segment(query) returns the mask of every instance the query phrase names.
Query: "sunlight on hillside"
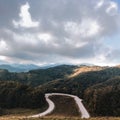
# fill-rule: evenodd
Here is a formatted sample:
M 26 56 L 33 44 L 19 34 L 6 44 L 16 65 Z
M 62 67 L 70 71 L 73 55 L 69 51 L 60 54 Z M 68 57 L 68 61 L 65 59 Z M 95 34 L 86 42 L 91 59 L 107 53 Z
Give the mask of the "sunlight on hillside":
M 106 67 L 92 66 L 93 67 L 89 66 L 83 66 L 81 67 L 80 67 L 74 70 L 72 74 L 69 76 L 67 77 L 71 78 L 75 77 L 80 74 L 83 73 L 93 71 L 99 71 L 105 69 Z

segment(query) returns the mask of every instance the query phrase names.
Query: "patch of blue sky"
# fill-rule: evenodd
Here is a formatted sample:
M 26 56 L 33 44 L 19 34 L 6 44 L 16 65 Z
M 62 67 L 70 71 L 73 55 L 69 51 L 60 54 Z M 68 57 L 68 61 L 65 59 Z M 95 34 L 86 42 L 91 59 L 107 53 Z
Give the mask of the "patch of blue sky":
M 120 49 L 120 34 L 118 34 L 115 36 L 105 38 L 104 43 L 105 44 L 113 48 L 114 49 Z

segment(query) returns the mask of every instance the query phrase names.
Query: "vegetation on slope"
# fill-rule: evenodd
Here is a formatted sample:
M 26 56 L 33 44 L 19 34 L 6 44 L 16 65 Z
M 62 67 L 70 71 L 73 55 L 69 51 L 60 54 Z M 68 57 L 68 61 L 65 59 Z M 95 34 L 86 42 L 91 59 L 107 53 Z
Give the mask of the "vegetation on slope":
M 107 116 L 107 115 L 118 116 L 120 115 L 120 106 L 119 102 L 120 94 L 120 90 L 117 88 L 120 88 L 120 82 L 119 78 L 120 74 L 120 68 L 108 68 L 98 71 L 93 71 L 82 73 L 76 76 L 76 77 L 65 79 L 53 81 L 50 82 L 43 85 L 38 88 L 42 90 L 45 92 L 50 92 L 48 91 L 56 92 L 60 92 L 72 94 L 78 95 L 81 99 L 82 97 L 87 106 L 89 110 L 92 115 Z M 91 86 L 96 86 L 98 87 L 93 87 Z M 88 91 L 90 92 L 85 92 Z M 116 83 L 117 81 L 117 85 Z M 116 77 L 117 76 L 119 77 Z
M 71 74 L 73 71 L 77 66 L 67 65 L 60 65 L 62 66 L 57 66 L 52 68 L 44 69 L 32 70 L 28 72 L 16 73 L 11 73 L 7 71 L 9 70 L 0 70 L 0 80 L 5 81 L 18 81 L 29 85 L 36 86 L 40 85 L 53 80 L 58 79 L 62 79 Z
M 3 109 L 10 108 L 8 109 L 15 108 L 42 108 L 46 105 L 46 101 L 44 95 L 41 91 L 31 87 L 27 85 L 24 85 L 20 83 L 11 81 L 5 81 L 7 82 L 0 81 L 0 102 L 1 114 L 5 114 L 4 113 Z
M 2 96 L 0 98 L 2 100 L 0 104 L 2 104 L 1 107 L 7 106 L 14 107 L 14 105 L 19 107 L 26 103 L 26 101 L 24 101 L 33 98 L 31 103 L 29 104 L 36 108 L 35 103 L 39 103 L 38 97 L 40 93 L 57 92 L 65 93 L 74 94 L 78 96 L 83 99 L 87 106 L 86 106 L 89 110 L 92 115 L 107 116 L 107 115 L 118 116 L 120 115 L 120 105 L 119 101 L 120 95 L 120 89 L 119 91 L 120 85 L 119 87 L 120 82 L 119 78 L 120 74 L 120 68 L 118 67 L 90 67 L 82 66 L 78 68 L 77 66 L 72 66 L 62 65 L 64 66 L 59 66 L 47 69 L 45 69 L 33 70 L 26 73 L 11 73 L 6 70 L 0 70 L 0 80 L 5 81 L 19 81 L 19 82 L 27 84 L 21 89 L 25 88 L 24 89 L 22 93 L 22 96 L 25 100 L 21 102 L 23 102 L 24 103 L 16 102 L 12 104 L 12 102 L 9 103 L 10 105 L 5 101 L 10 100 L 11 102 L 13 98 L 14 101 L 19 101 L 21 98 L 21 94 L 17 91 L 22 91 L 15 87 L 12 88 L 16 88 L 14 90 L 10 88 L 9 89 L 9 85 L 6 86 L 6 90 L 4 90 L 5 86 L 1 88 L 0 92 Z M 31 87 L 28 85 L 36 86 L 36 88 Z M 25 106 L 29 107 L 28 102 Z M 16 95 L 20 96 L 18 100 Z M 3 93 L 4 95 L 5 93 L 6 97 L 4 97 Z M 10 96 L 15 96 L 13 97 Z
M 120 77 L 116 77 L 114 78 L 113 78 L 104 82 L 91 87 L 86 90 L 85 93 L 84 99 L 86 102 L 88 106 L 88 108 L 91 114 L 102 116 L 119 116 L 120 114 Z
M 86 73 L 81 73 L 78 75 L 72 78 L 68 78 L 57 80 L 51 81 L 46 83 L 41 86 L 38 87 L 45 92 L 50 92 L 48 91 L 57 92 L 61 92 L 73 94 L 78 95 L 78 96 L 83 98 L 84 95 L 84 91 L 89 87 L 103 82 L 107 81 L 107 80 L 120 75 L 120 68 L 106 68 L 106 69 L 94 71 L 84 72 Z

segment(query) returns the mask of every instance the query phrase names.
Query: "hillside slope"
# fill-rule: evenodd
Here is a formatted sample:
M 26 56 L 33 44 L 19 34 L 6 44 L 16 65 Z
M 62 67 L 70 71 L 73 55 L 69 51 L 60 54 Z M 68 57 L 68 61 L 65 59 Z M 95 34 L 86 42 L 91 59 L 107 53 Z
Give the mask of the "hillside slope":
M 61 66 L 57 66 L 52 68 L 35 70 L 30 71 L 26 73 L 11 73 L 6 70 L 0 70 L 0 80 L 5 81 L 16 81 L 29 85 L 34 86 L 36 91 L 41 91 L 44 93 L 52 93 L 50 92 L 64 93 L 73 94 L 78 96 L 81 98 L 83 98 L 84 102 L 92 115 L 107 116 L 107 115 L 118 116 L 120 115 L 120 107 L 119 103 L 120 93 L 119 89 L 120 87 L 119 85 L 120 83 L 119 79 L 120 75 L 120 68 L 119 66 L 113 67 L 108 67 L 88 66 L 75 66 L 63 65 Z M 110 105 L 111 110 L 110 111 L 108 106 Z M 108 103 L 105 102 L 108 101 Z M 111 101 L 108 100 L 110 99 Z
M 17 82 L 9 81 L 0 81 L 0 107 L 1 109 L 8 108 L 8 109 L 15 108 L 41 108 L 45 106 L 46 105 L 46 101 L 44 95 L 44 93 L 43 92 L 32 87 L 27 85 L 22 84 Z
M 86 101 L 88 108 L 91 114 L 92 113 L 93 115 L 97 115 L 102 116 L 100 115 L 107 116 L 120 116 L 120 75 L 119 77 L 115 77 L 104 82 L 93 86 L 88 88 L 85 92 L 84 96 L 84 100 Z
M 115 116 L 119 116 L 120 114 L 120 100 L 119 102 L 120 94 L 120 89 L 119 91 L 120 85 L 120 68 L 116 67 L 112 67 L 108 68 L 108 67 L 103 69 L 94 71 L 84 72 L 81 73 L 76 76 L 76 75 L 73 77 L 69 77 L 65 79 L 62 79 L 54 81 L 49 82 L 37 88 L 45 92 L 50 92 L 48 91 L 57 92 L 61 92 L 65 93 L 74 94 L 80 97 L 81 98 L 83 98 L 84 102 L 92 115 L 95 116 L 99 115 L 100 116 L 111 116 L 109 115 Z
M 51 67 L 53 68 L 42 69 L 32 70 L 28 72 L 16 73 L 12 73 L 7 70 L 2 70 L 1 68 L 0 73 L 0 80 L 5 81 L 17 81 L 27 84 L 34 86 L 37 86 L 53 80 L 58 79 L 62 79 L 66 77 L 72 73 L 73 71 L 77 66 L 67 65 L 60 65 L 62 66 Z
M 120 76 L 120 68 L 112 67 L 113 68 L 109 67 L 111 68 L 100 68 L 100 70 L 84 72 L 81 73 L 76 76 L 72 77 L 68 77 L 64 79 L 64 78 L 62 79 L 54 80 L 46 83 L 41 86 L 39 86 L 39 88 L 46 92 L 50 91 L 55 92 L 62 92 L 66 93 L 75 94 L 83 98 L 84 90 L 91 86 L 107 81 L 107 80 L 117 76 Z

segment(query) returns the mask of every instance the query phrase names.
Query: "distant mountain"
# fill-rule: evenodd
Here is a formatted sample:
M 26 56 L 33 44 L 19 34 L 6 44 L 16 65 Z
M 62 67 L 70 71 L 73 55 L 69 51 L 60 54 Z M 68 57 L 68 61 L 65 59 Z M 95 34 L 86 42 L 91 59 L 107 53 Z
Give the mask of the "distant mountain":
M 3 64 L 8 64 L 8 62 L 1 60 L 0 61 L 0 65 Z
M 35 70 L 44 69 L 52 68 L 60 66 L 65 66 L 63 65 L 65 64 L 52 64 L 40 66 L 33 64 L 10 64 L 6 63 L 4 64 L 0 64 L 0 69 L 5 69 L 9 71 L 10 72 L 19 72 L 17 73 L 22 72 L 27 72 L 31 70 Z M 72 65 L 65 65 L 66 66 L 74 66 Z
M 96 66 L 93 64 L 87 63 L 83 63 L 78 66 Z
M 0 69 L 5 69 L 9 71 L 10 72 L 28 72 L 30 70 L 41 68 L 39 66 L 31 64 L 25 64 L 27 65 L 21 64 L 1 64 L 0 67 Z
M 39 69 L 40 67 L 40 66 L 33 64 L 12 64 L 13 67 L 26 70 L 28 71 L 34 69 Z
M 46 65 L 40 66 L 41 69 L 46 69 L 58 66 L 62 66 L 64 64 L 50 64 Z

